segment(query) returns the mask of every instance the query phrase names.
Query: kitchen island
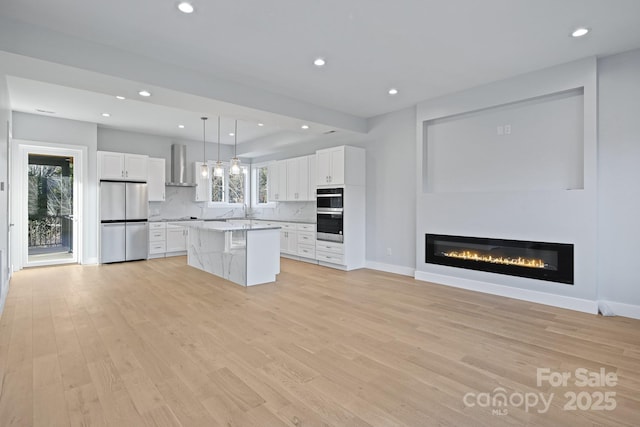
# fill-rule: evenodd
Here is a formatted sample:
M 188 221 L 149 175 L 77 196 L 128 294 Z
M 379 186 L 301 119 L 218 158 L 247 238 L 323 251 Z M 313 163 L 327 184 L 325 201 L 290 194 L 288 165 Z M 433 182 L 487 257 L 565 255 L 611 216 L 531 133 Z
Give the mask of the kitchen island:
M 188 265 L 202 270 L 243 286 L 251 286 L 276 281 L 276 276 L 280 271 L 280 227 L 255 224 L 236 224 L 224 222 L 206 222 L 202 223 L 187 224 L 189 231 L 187 254 Z

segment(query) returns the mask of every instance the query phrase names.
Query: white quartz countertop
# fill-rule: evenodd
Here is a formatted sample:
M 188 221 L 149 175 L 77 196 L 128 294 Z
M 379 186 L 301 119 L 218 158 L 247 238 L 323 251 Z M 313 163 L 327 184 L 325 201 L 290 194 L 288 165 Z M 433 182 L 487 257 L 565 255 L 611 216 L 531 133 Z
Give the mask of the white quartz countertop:
M 190 228 L 195 228 L 203 230 L 209 230 L 222 232 L 231 231 L 249 231 L 258 230 L 279 229 L 282 227 L 278 226 L 272 226 L 261 224 L 238 224 L 223 222 L 215 221 L 210 222 L 187 224 L 184 225 Z

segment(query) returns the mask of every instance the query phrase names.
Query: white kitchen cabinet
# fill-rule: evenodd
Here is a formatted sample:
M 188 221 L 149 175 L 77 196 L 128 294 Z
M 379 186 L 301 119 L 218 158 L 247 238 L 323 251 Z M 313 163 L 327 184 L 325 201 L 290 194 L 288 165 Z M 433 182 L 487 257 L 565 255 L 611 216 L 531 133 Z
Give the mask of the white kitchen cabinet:
M 315 200 L 315 185 L 311 186 L 310 183 L 315 181 L 315 172 L 311 175 L 311 163 L 315 170 L 315 156 L 305 156 L 286 160 L 287 168 L 287 201 L 310 201 Z
M 317 241 L 316 244 L 316 258 L 320 261 L 328 262 L 333 264 L 342 265 L 344 264 L 344 243 Z
M 210 196 L 211 193 L 210 188 L 211 182 L 209 176 L 203 177 L 201 173 L 201 167 L 203 164 L 203 162 L 194 162 L 194 174 L 196 186 L 195 191 L 195 202 L 206 202 L 211 201 Z
M 286 196 L 286 200 L 291 201 L 295 201 L 299 199 L 300 184 L 298 181 L 300 169 L 300 163 L 299 158 L 293 158 L 285 160 L 286 165 L 287 183 L 286 187 L 287 189 Z
M 308 187 L 308 201 L 316 202 L 316 190 L 317 186 L 316 181 L 317 173 L 316 168 L 317 170 L 317 157 L 315 154 L 308 156 L 308 181 L 307 179 Z
M 148 158 L 148 176 L 147 180 L 148 186 L 148 195 L 149 201 L 165 201 L 165 183 L 166 179 L 165 160 L 164 158 Z
M 280 223 L 281 229 L 281 253 L 293 255 L 297 255 L 298 249 L 298 242 L 297 225 L 294 223 Z
M 271 163 L 268 168 L 269 177 L 268 182 L 269 188 L 268 195 L 269 201 L 283 201 L 287 200 L 287 162 L 283 160 Z
M 317 185 L 326 187 L 329 186 L 352 185 L 362 186 L 365 185 L 365 152 L 363 149 L 349 146 L 341 146 L 317 151 L 316 156 L 317 163 L 316 168 Z
M 149 258 L 156 258 L 165 256 L 166 248 L 166 223 L 162 222 L 149 222 Z
M 125 179 L 135 181 L 146 181 L 148 176 L 148 156 L 144 155 L 130 154 L 124 154 L 125 170 Z
M 173 222 L 149 222 L 149 258 L 167 257 L 184 255 L 187 250 L 189 230 L 188 224 L 201 224 L 203 221 L 177 221 Z
M 177 252 L 182 252 L 187 250 L 187 246 L 188 230 L 186 227 L 171 223 L 167 224 L 166 235 L 166 253 Z
M 316 260 L 316 224 L 304 223 L 299 223 L 296 227 L 297 231 L 298 243 L 298 256 L 309 259 Z
M 120 153 L 98 151 L 98 157 L 99 179 L 124 180 L 124 154 Z
M 135 154 L 98 151 L 98 175 L 100 180 L 122 180 L 146 182 L 148 177 L 148 156 Z

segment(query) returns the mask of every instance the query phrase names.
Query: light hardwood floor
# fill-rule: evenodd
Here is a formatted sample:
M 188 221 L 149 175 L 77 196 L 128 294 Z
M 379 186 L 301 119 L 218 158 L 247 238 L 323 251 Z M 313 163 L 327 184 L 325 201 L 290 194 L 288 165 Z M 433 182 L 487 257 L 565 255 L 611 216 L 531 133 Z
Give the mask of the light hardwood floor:
M 0 426 L 322 426 L 593 426 L 640 426 L 640 320 L 595 316 L 415 281 L 410 278 L 368 270 L 344 272 L 284 259 L 278 283 L 245 289 L 187 266 L 184 257 L 102 266 L 67 266 L 24 270 L 14 275 L 0 324 Z M 578 403 L 584 407 L 596 392 L 614 392 L 615 410 L 565 410 L 566 392 L 584 393 Z M 574 385 L 576 368 L 617 374 L 617 386 L 588 388 Z M 536 385 L 536 368 L 573 373 L 566 387 Z M 512 401 L 506 407 L 478 406 L 500 386 Z M 547 413 L 541 403 L 526 410 L 519 399 L 541 395 L 548 400 L 554 394 Z M 507 415 L 492 414 L 492 409 L 507 410 Z

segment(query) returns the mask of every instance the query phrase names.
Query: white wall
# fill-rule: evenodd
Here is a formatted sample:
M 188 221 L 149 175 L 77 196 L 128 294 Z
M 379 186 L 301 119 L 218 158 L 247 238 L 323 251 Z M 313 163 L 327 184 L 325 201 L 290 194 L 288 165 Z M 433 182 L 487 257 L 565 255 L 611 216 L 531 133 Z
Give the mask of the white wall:
M 640 249 L 640 49 L 600 59 L 598 63 L 599 83 L 599 157 L 598 246 L 599 250 L 598 275 L 600 299 L 618 302 L 613 309 L 621 314 L 640 318 L 640 274 L 636 270 Z M 625 310 L 624 305 L 633 305 L 632 312 Z
M 197 141 L 176 139 L 164 136 L 152 135 L 107 128 L 99 127 L 97 139 L 98 150 L 147 155 L 153 157 L 166 159 L 166 172 L 167 182 L 170 178 L 171 144 L 176 143 L 187 145 L 187 177 L 190 182 L 195 182 L 193 174 L 193 161 L 203 161 L 203 141 Z M 210 142 L 211 138 L 207 138 L 206 149 L 207 160 L 217 160 L 217 144 Z M 222 144 L 220 151 L 220 157 L 222 161 L 227 161 L 233 156 L 233 146 Z
M 425 191 L 442 193 L 451 192 L 524 191 L 583 189 L 583 95 L 580 90 L 554 96 L 544 97 L 445 119 L 428 122 L 425 139 L 426 149 L 426 173 Z
M 8 173 L 9 165 L 8 150 L 9 144 L 7 126 L 10 130 L 11 116 L 10 103 L 6 79 L 5 75 L 0 75 L 0 182 L 4 184 L 4 188 L 0 190 L 0 225 L 0 251 L 1 255 L 0 260 L 0 314 L 2 313 L 6 296 L 8 291 L 10 275 L 8 265 L 9 258 L 8 227 L 8 220 L 7 209 L 9 201 L 8 198 Z
M 415 148 L 414 143 L 416 136 L 416 109 L 413 107 L 376 117 L 369 120 L 370 129 L 367 143 L 362 145 L 366 150 L 366 173 L 367 181 L 366 204 L 366 233 L 367 237 L 366 256 L 367 263 L 372 267 L 385 269 L 384 264 L 402 267 L 394 271 L 405 274 L 411 274 L 415 268 L 416 180 Z M 391 255 L 386 251 L 391 249 Z
M 181 140 L 168 137 L 99 127 L 97 139 L 98 150 L 148 155 L 152 157 L 165 159 L 165 173 L 167 182 L 171 180 L 171 145 L 175 143 L 187 145 L 187 182 L 194 182 L 194 162 L 203 160 L 203 141 Z M 244 214 L 241 208 L 232 209 L 228 208 L 208 208 L 206 203 L 194 202 L 195 193 L 194 187 L 166 187 L 166 200 L 162 202 L 150 202 L 150 219 L 173 219 L 189 217 L 207 218 L 236 217 Z M 217 144 L 213 143 L 207 137 L 206 150 L 206 160 L 217 160 Z M 233 156 L 233 146 L 223 144 L 220 149 L 220 159 L 225 162 Z M 241 158 L 242 163 L 247 164 L 246 159 Z
M 421 103 L 417 109 L 417 214 L 416 277 L 455 286 L 466 287 L 594 312 L 597 291 L 596 198 L 597 171 L 596 120 L 596 59 L 587 59 L 501 81 Z M 534 190 L 526 188 L 498 191 L 494 188 L 479 188 L 465 192 L 431 192 L 424 179 L 429 176 L 426 145 L 425 122 L 501 106 L 497 114 L 486 115 L 482 126 L 495 130 L 497 125 L 509 123 L 516 111 L 508 106 L 523 101 L 574 90 L 583 90 L 583 114 L 567 128 L 572 129 L 582 125 L 583 142 L 579 162 L 584 169 L 583 189 L 573 190 L 568 189 Z M 429 264 L 425 262 L 425 237 L 427 233 L 566 243 L 574 243 L 575 259 L 575 282 L 574 286 Z M 555 145 L 563 147 L 566 141 L 558 136 L 541 132 L 534 136 L 553 139 L 546 142 L 547 147 Z M 482 159 L 484 168 L 499 170 L 508 167 L 499 159 Z M 519 135 L 517 126 L 510 137 L 515 144 L 532 143 L 531 135 Z M 539 128 L 554 127 L 550 117 L 542 116 Z M 469 133 L 463 139 L 471 141 L 475 136 Z M 565 110 L 569 112 L 576 108 L 574 104 Z M 572 115 L 568 113 L 563 116 L 567 121 Z
M 36 141 L 46 144 L 47 143 L 60 144 L 87 147 L 87 162 L 85 166 L 88 171 L 88 177 L 84 194 L 83 241 L 83 263 L 89 264 L 98 263 L 98 227 L 97 196 L 98 192 L 97 175 L 97 124 L 18 112 L 13 112 L 13 140 Z M 12 149 L 17 150 L 17 141 L 14 141 Z M 14 254 L 21 253 L 13 248 Z
M 366 153 L 366 259 L 368 266 L 398 273 L 412 275 L 415 267 L 415 194 L 416 190 L 415 141 L 416 136 L 415 127 L 416 120 L 415 108 L 413 107 L 369 119 L 369 133 L 365 136 L 348 136 L 338 135 L 322 140 L 311 141 L 288 147 L 284 147 L 276 154 L 252 159 L 254 163 L 312 154 L 319 149 L 342 145 L 350 145 L 364 148 Z M 391 256 L 386 250 L 391 248 Z

